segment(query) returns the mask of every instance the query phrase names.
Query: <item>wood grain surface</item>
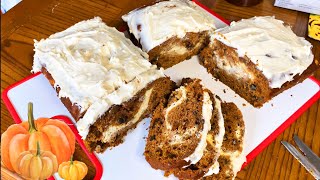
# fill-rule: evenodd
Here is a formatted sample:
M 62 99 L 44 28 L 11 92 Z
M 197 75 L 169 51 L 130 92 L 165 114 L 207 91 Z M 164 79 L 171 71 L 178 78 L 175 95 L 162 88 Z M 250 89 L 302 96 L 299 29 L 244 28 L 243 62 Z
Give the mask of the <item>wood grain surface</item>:
M 55 0 L 24 0 L 5 14 L 1 14 L 1 92 L 10 85 L 18 81 L 31 74 L 30 71 L 32 67 L 33 55 L 33 39 L 39 40 L 45 38 L 54 33 L 63 30 L 79 21 L 91 18 L 95 16 L 99 16 L 110 26 L 118 27 L 124 24 L 120 17 L 129 11 L 140 6 L 151 3 L 152 0 L 141 0 L 137 1 L 127 0 Z M 280 142 L 282 139 L 293 143 L 292 136 L 296 134 L 318 155 L 320 155 L 320 100 L 318 100 L 300 117 L 247 166 L 238 175 L 237 179 L 314 179 L 285 149 Z M 223 0 L 199 0 L 205 5 L 216 12 L 229 21 L 263 15 L 273 15 L 291 25 L 295 33 L 301 36 L 307 37 L 307 28 L 308 14 L 276 7 L 273 6 L 275 0 L 266 0 L 254 7 L 238 7 L 230 4 Z M 1 134 L 12 124 L 14 123 L 9 113 L 1 100 Z M 313 50 L 316 59 L 320 60 L 320 42 L 306 38 L 314 45 Z M 320 80 L 320 72 L 316 71 L 315 77 Z M 94 171 L 88 173 L 90 177 L 94 177 Z M 82 153 L 77 149 L 77 153 Z

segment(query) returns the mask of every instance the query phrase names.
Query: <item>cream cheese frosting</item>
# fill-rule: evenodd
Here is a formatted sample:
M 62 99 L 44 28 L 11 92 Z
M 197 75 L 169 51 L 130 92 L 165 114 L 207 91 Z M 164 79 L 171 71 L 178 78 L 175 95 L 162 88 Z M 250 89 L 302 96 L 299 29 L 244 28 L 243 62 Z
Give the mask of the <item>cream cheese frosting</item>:
M 130 31 L 140 43 L 144 51 L 148 52 L 155 47 L 161 44 L 170 38 L 176 36 L 179 38 L 183 38 L 187 32 L 199 32 L 212 29 L 215 29 L 214 20 L 203 9 L 198 6 L 193 2 L 188 0 L 171 0 L 157 3 L 154 5 L 138 9 L 132 11 L 126 15 L 122 16 L 122 19 L 127 22 L 129 27 Z
M 214 106 L 218 111 L 218 121 L 219 133 L 215 135 L 214 140 L 215 138 L 215 143 L 214 147 L 218 153 L 217 154 L 217 158 L 218 160 L 218 156 L 220 156 L 222 144 L 223 142 L 223 138 L 225 134 L 225 130 L 223 114 L 222 113 L 221 102 L 218 98 L 214 97 L 215 101 L 215 105 Z M 204 177 L 209 176 L 213 174 L 218 174 L 219 172 L 219 165 L 218 161 L 216 161 L 209 169 L 209 170 L 204 176 Z M 207 137 L 207 141 L 209 139 L 211 139 Z
M 179 134 L 172 132 L 172 126 L 168 121 L 168 117 L 171 110 L 180 105 L 185 101 L 187 100 L 187 92 L 185 87 L 183 86 L 182 86 L 175 90 L 180 92 L 180 96 L 178 100 L 170 104 L 169 107 L 166 108 L 165 113 L 165 125 L 167 130 L 172 133 L 172 137 L 170 140 L 170 145 L 173 145 L 182 143 L 186 140 L 185 139 L 195 134 L 197 130 L 197 127 L 189 128 L 182 134 Z
M 229 58 L 223 57 L 216 56 L 216 64 L 218 68 L 223 69 L 229 74 L 230 74 L 239 78 L 248 79 L 252 79 L 255 77 L 253 73 L 247 69 L 249 68 L 244 64 L 246 63 L 236 63 L 233 61 L 228 60 L 228 59 Z
M 179 95 L 178 100 L 172 103 L 166 108 L 164 117 L 165 119 L 165 125 L 167 132 L 173 134 L 169 136 L 171 136 L 170 143 L 172 145 L 184 142 L 185 138 L 192 136 L 190 135 L 195 135 L 201 138 L 197 146 L 192 154 L 185 158 L 183 159 L 186 161 L 191 163 L 189 164 L 196 164 L 202 157 L 205 149 L 207 145 L 206 139 L 209 131 L 210 131 L 211 127 L 211 123 L 210 122 L 213 108 L 209 93 L 205 91 L 204 90 L 203 95 L 202 118 L 204 119 L 203 130 L 202 128 L 201 132 L 197 132 L 197 128 L 195 127 L 187 129 L 183 134 L 179 134 L 173 133 L 171 132 L 172 128 L 172 126 L 168 121 L 168 117 L 171 110 L 180 105 L 185 101 L 187 100 L 187 92 L 186 87 L 182 86 L 175 90 L 175 91 L 179 92 Z M 183 167 L 186 167 L 190 165 L 187 165 Z
M 236 174 L 240 171 L 243 164 L 244 163 L 246 162 L 246 156 L 244 152 L 245 134 L 244 135 L 242 138 L 242 143 L 243 141 L 242 148 L 243 148 L 242 151 L 239 151 L 239 150 L 231 152 L 232 151 L 222 152 L 221 154 L 225 155 L 229 155 L 232 166 L 233 173 L 234 175 L 233 179 L 235 179 Z M 241 138 L 240 135 L 240 131 L 241 133 L 240 127 L 238 127 L 235 132 L 236 132 L 236 136 L 237 138 Z
M 68 97 L 72 103 L 76 105 L 80 108 L 80 112 L 86 112 L 83 118 L 77 122 L 77 127 L 81 136 L 85 139 L 90 126 L 114 104 L 120 104 L 128 100 L 149 83 L 160 77 L 164 77 L 163 70 L 159 70 L 148 61 L 148 55 L 136 46 L 120 32 L 102 22 L 101 18 L 97 17 L 92 19 L 80 22 L 61 32 L 52 35 L 48 38 L 39 41 L 35 41 L 35 51 L 33 69 L 34 73 L 39 72 L 44 67 L 52 76 L 55 81 L 55 88 L 60 88 L 59 97 Z
M 219 162 L 217 161 L 209 168 L 208 172 L 202 177 L 206 177 L 209 176 L 213 174 L 218 174 L 220 169 L 219 168 Z
M 222 113 L 221 102 L 218 98 L 214 97 L 215 101 L 215 107 L 218 111 L 218 122 L 219 132 L 215 137 L 215 141 L 216 143 L 215 148 L 220 152 L 223 141 L 223 138 L 225 134 L 225 130 L 223 114 Z
M 158 70 L 153 65 L 151 69 L 141 74 L 136 76 L 133 80 L 126 84 L 121 86 L 116 90 L 99 100 L 95 101 L 87 110 L 83 117 L 77 122 L 77 126 L 79 133 L 84 140 L 87 135 L 89 131 L 89 127 L 113 105 L 119 105 L 123 102 L 130 100 L 133 96 L 145 87 L 151 82 L 155 80 L 164 76 L 163 71 Z
M 187 94 L 186 90 L 184 86 L 179 87 L 177 90 L 174 91 L 179 91 L 181 94 L 181 96 L 178 101 L 173 102 L 167 109 L 166 107 L 165 114 L 165 124 L 168 131 L 169 129 L 169 132 L 172 128 L 171 124 L 167 121 L 168 117 L 170 111 L 181 104 L 182 103 L 187 99 Z
M 313 62 L 312 45 L 302 37 L 298 37 L 291 29 L 289 26 L 285 26 L 282 21 L 270 16 L 263 17 L 255 17 L 248 19 L 244 19 L 237 22 L 233 22 L 227 27 L 218 30 L 212 35 L 211 40 L 216 39 L 229 46 L 235 48 L 239 56 L 242 57 L 247 56 L 265 76 L 268 80 L 271 88 L 280 88 L 286 81 L 292 81 L 294 76 L 298 74 L 299 75 Z
M 240 151 L 241 150 L 236 150 L 232 151 L 222 150 L 220 154 L 221 156 L 225 156 L 229 158 L 230 161 L 229 166 L 232 171 L 233 172 L 225 172 L 228 174 L 232 173 L 233 175 L 232 179 L 235 179 L 236 176 L 239 171 L 240 171 L 243 164 L 244 163 L 246 162 L 246 157 L 244 149 L 245 145 L 244 146 L 245 140 L 245 134 L 241 138 L 240 134 L 241 130 L 240 131 L 240 127 L 239 127 L 235 130 L 236 136 L 239 140 L 240 139 L 241 143 L 242 142 L 244 143 L 241 145 L 243 149 Z
M 234 175 L 232 179 L 236 179 L 235 178 L 237 174 L 241 169 L 242 166 L 245 161 L 246 163 L 246 157 L 244 153 L 244 151 L 240 152 L 239 151 L 236 151 L 232 152 L 221 152 L 221 155 L 229 157 L 230 161 L 230 165 L 232 170 L 233 175 Z
M 126 127 L 130 126 L 138 122 L 138 121 L 143 114 L 144 114 L 148 107 L 150 98 L 153 90 L 152 88 L 145 92 L 144 98 L 140 106 L 138 111 L 130 121 L 129 121 L 125 124 L 116 126 L 112 126 L 108 127 L 108 129 L 104 132 L 103 133 L 103 138 L 102 142 L 104 142 L 104 143 L 108 142 L 117 135 L 117 133 Z

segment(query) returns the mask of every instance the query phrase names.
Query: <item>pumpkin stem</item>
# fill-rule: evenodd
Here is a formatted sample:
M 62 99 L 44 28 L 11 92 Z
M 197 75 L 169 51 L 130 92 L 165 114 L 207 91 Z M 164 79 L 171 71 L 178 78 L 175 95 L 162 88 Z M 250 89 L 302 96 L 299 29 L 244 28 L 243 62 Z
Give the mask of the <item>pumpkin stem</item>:
M 70 164 L 73 165 L 73 155 L 71 155 L 70 160 Z
M 36 156 L 40 156 L 40 145 L 38 140 L 37 142 L 37 149 Z
M 33 104 L 34 103 L 30 102 L 28 104 L 28 115 L 29 131 L 31 133 L 37 131 L 34 121 L 33 112 Z

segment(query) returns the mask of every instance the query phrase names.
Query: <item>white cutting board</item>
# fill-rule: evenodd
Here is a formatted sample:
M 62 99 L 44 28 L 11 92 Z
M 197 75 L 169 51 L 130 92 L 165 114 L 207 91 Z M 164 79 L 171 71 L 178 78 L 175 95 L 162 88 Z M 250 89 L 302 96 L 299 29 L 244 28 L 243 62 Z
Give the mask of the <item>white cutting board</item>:
M 165 74 L 171 77 L 172 80 L 179 81 L 184 77 L 201 78 L 205 86 L 224 100 L 228 102 L 233 102 L 239 107 L 243 114 L 246 126 L 245 143 L 244 153 L 247 155 L 251 153 L 248 158 L 252 159 L 256 155 L 275 137 L 270 136 L 274 131 L 280 127 L 284 122 L 288 121 L 292 122 L 294 117 L 289 117 L 300 109 L 300 113 L 312 104 L 311 99 L 315 100 L 315 97 L 319 98 L 320 85 L 311 79 L 307 79 L 303 82 L 277 96 L 271 101 L 258 110 L 237 95 L 229 88 L 220 82 L 213 79 L 211 75 L 207 73 L 206 69 L 200 65 L 196 56 L 175 66 L 166 70 Z M 145 137 L 147 137 L 147 129 L 149 125 L 150 119 L 144 119 L 134 130 L 130 131 L 123 144 L 97 155 L 101 162 L 103 167 L 103 174 L 101 179 L 108 180 L 121 180 L 128 179 L 133 180 L 150 179 L 154 180 L 171 179 L 177 179 L 172 176 L 165 178 L 162 171 L 152 169 L 149 164 L 145 161 L 143 154 L 145 145 Z M 23 121 L 27 119 L 27 104 L 31 101 L 34 105 L 34 117 L 51 117 L 57 115 L 65 115 L 69 117 L 74 121 L 70 114 L 57 97 L 56 93 L 44 76 L 40 74 L 16 86 L 9 89 L 7 95 L 17 113 Z M 227 24 L 210 14 L 216 21 L 216 25 L 219 29 Z M 252 151 L 260 145 L 267 138 L 268 138 L 261 150 Z
M 169 75 L 173 80 L 178 81 L 185 77 L 200 78 L 206 87 L 226 101 L 233 102 L 239 107 L 243 114 L 246 126 L 245 147 L 245 154 L 247 155 L 251 152 L 292 115 L 303 106 L 311 105 L 310 103 L 304 104 L 319 92 L 320 88 L 318 84 L 311 79 L 307 79 L 303 82 L 277 96 L 271 101 L 259 109 L 255 108 L 237 95 L 229 88 L 220 82 L 213 79 L 199 63 L 197 57 L 191 59 L 183 62 L 165 71 L 166 75 Z M 103 174 L 102 179 L 120 180 L 125 179 L 137 180 L 144 179 L 164 179 L 162 171 L 152 169 L 145 160 L 143 155 L 145 143 L 145 138 L 147 135 L 147 129 L 149 125 L 149 119 L 145 119 L 138 125 L 136 129 L 132 130 L 125 139 L 124 143 L 101 154 L 96 154 L 103 166 Z M 68 111 L 57 97 L 55 91 L 44 76 L 41 74 L 9 90 L 8 96 L 21 120 L 27 120 L 27 106 L 28 102 L 34 102 L 34 114 L 35 118 L 42 117 L 51 117 L 57 115 L 65 115 L 69 117 L 74 121 Z M 173 176 L 168 179 L 175 179 Z

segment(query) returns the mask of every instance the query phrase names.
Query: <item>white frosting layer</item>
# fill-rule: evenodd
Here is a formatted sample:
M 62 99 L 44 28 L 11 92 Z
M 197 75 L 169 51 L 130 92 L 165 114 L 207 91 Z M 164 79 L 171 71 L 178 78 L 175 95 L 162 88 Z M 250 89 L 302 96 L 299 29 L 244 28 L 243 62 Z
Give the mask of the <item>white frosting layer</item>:
M 234 151 L 236 152 L 221 152 L 221 155 L 228 156 L 230 157 L 231 164 L 234 177 L 233 178 L 234 180 L 237 174 L 241 169 L 242 166 L 245 161 L 246 163 L 246 156 L 244 155 L 244 151 L 240 152 L 238 151 Z
M 223 138 L 225 134 L 224 120 L 222 112 L 221 103 L 221 102 L 218 98 L 214 97 L 215 99 L 215 106 L 214 106 L 218 111 L 218 121 L 219 133 L 214 137 L 215 141 L 215 148 L 217 151 L 218 152 L 217 157 L 220 156 L 222 143 L 223 143 Z M 217 160 L 209 169 L 209 171 L 203 176 L 209 176 L 213 174 L 218 174 L 219 172 L 219 164 Z
M 129 14 L 123 16 L 122 19 L 127 22 L 131 33 L 134 34 L 135 38 L 139 40 L 142 46 L 144 51 L 148 52 L 155 47 L 161 44 L 170 38 L 176 36 L 180 38 L 184 37 L 187 32 L 199 32 L 212 29 L 213 27 L 215 30 L 214 20 L 202 9 L 193 2 L 188 0 L 172 0 L 160 2 L 154 5 L 131 11 Z
M 217 160 L 209 169 L 208 171 L 203 177 L 209 176 L 213 174 L 218 174 L 220 169 L 219 168 L 219 163 Z
M 244 153 L 244 149 L 240 152 L 239 151 L 231 152 L 224 152 L 229 155 L 230 155 L 231 164 L 233 165 L 233 171 L 234 175 L 233 180 L 237 174 L 241 169 L 242 166 L 245 161 L 246 163 L 246 155 Z M 241 133 L 240 127 L 238 127 L 235 132 L 236 132 L 236 137 L 239 138 L 240 138 L 240 131 Z M 245 141 L 245 133 L 242 139 L 242 142 L 244 143 Z M 242 143 L 242 147 L 244 148 L 245 147 Z
M 55 88 L 60 87 L 59 97 L 68 97 L 72 103 L 78 105 L 81 113 L 86 111 L 84 117 L 77 123 L 77 127 L 81 136 L 86 137 L 90 125 L 92 124 L 114 104 L 119 104 L 128 100 L 149 83 L 160 77 L 164 77 L 163 70 L 157 70 L 156 67 L 151 65 L 148 60 L 148 55 L 135 46 L 121 33 L 115 29 L 104 24 L 100 18 L 97 17 L 89 20 L 80 22 L 62 32 L 57 33 L 44 40 L 35 41 L 35 51 L 33 69 L 34 73 L 41 71 L 41 67 L 45 67 L 52 76 L 55 81 Z
M 185 131 L 184 134 L 174 134 L 170 140 L 170 145 L 172 145 L 179 144 L 184 142 L 186 138 L 190 137 L 196 133 L 198 129 L 195 127 L 191 128 L 190 128 Z
M 113 138 L 115 137 L 116 133 L 125 128 L 126 127 L 130 126 L 136 123 L 137 123 L 140 118 L 144 113 L 147 110 L 149 102 L 152 92 L 153 89 L 148 89 L 150 90 L 147 90 L 144 96 L 143 102 L 141 104 L 138 111 L 134 116 L 133 119 L 132 119 L 125 124 L 120 125 L 116 126 L 112 126 L 108 127 L 108 128 L 103 134 L 103 138 L 102 142 L 106 143 L 107 142 L 108 142 Z
M 119 105 L 123 102 L 130 100 L 136 93 L 143 89 L 146 85 L 155 80 L 159 78 L 164 76 L 163 71 L 158 71 L 154 65 L 151 69 L 139 75 L 134 79 L 130 82 L 120 87 L 116 90 L 110 94 L 109 94 L 103 98 L 94 102 L 87 110 L 84 116 L 77 122 L 77 126 L 79 133 L 82 137 L 84 140 L 87 135 L 89 131 L 89 127 L 102 115 L 113 105 Z
M 246 163 L 246 155 L 244 153 L 244 149 L 241 151 L 238 150 L 234 151 L 221 151 L 221 155 L 226 156 L 228 156 L 231 162 L 230 163 L 230 167 L 231 165 L 232 172 L 234 176 L 233 178 L 234 180 L 237 174 L 241 169 L 242 166 L 245 161 Z M 239 126 L 235 131 L 236 133 L 237 138 L 240 138 L 240 134 L 241 130 Z M 244 143 L 245 141 L 245 135 L 244 135 L 241 140 Z M 244 147 L 244 144 L 243 145 L 242 143 L 242 147 Z
M 225 134 L 225 130 L 223 114 L 222 113 L 221 102 L 218 98 L 214 97 L 215 101 L 215 107 L 218 111 L 218 121 L 219 133 L 215 136 L 215 140 L 216 144 L 215 147 L 218 151 L 219 152 L 220 152 L 223 141 L 223 138 Z
M 207 135 L 211 128 L 211 124 L 210 121 L 212 116 L 212 112 L 213 108 L 209 93 L 208 92 L 204 92 L 203 95 L 203 99 L 202 114 L 204 121 L 203 128 L 201 132 L 200 133 L 201 138 L 200 141 L 195 150 L 192 154 L 184 159 L 184 160 L 188 162 L 190 161 L 191 163 L 189 164 L 196 164 L 202 157 L 205 149 L 207 145 L 206 139 Z
M 215 38 L 227 45 L 236 48 L 239 56 L 242 57 L 246 55 L 257 67 L 265 76 L 269 81 L 270 88 L 280 88 L 285 82 L 293 80 L 293 78 L 296 74 L 300 74 L 313 62 L 313 55 L 311 50 L 312 46 L 308 41 L 301 37 L 296 36 L 293 32 L 290 27 L 283 25 L 283 21 L 277 20 L 273 17 L 267 16 L 265 17 L 257 17 L 246 19 L 236 22 L 232 22 L 229 27 L 222 28 L 216 31 L 211 40 Z
M 180 105 L 187 99 L 187 94 L 186 90 L 184 86 L 182 86 L 177 89 L 177 90 L 174 91 L 178 91 L 181 93 L 179 98 L 178 101 L 173 102 L 170 106 L 166 108 L 165 113 L 165 121 L 166 129 L 168 130 L 169 134 L 173 134 L 169 136 L 173 138 L 170 139 L 170 145 L 173 145 L 182 143 L 186 140 L 185 139 L 195 134 L 197 130 L 197 128 L 195 127 L 187 129 L 183 134 L 178 134 L 174 132 L 170 131 L 172 130 L 172 126 L 168 121 L 168 116 L 171 110 Z
M 171 124 L 167 121 L 169 113 L 172 109 L 178 106 L 187 99 L 187 98 L 186 94 L 187 96 L 186 90 L 184 86 L 179 87 L 177 90 L 174 91 L 181 92 L 181 96 L 178 101 L 173 102 L 167 109 L 166 107 L 165 114 L 165 124 L 168 131 L 169 129 L 169 132 L 172 128 Z
M 235 177 L 239 171 L 240 171 L 243 164 L 244 163 L 246 162 L 246 157 L 244 153 L 244 152 L 243 150 L 240 154 L 236 154 L 231 156 L 231 160 L 233 164 L 233 167 L 234 179 Z
M 215 59 L 218 68 L 223 69 L 228 73 L 239 78 L 248 79 L 252 79 L 255 77 L 251 71 L 249 71 L 247 65 L 246 67 L 245 63 L 237 63 L 236 65 L 234 61 L 229 61 L 227 58 L 216 56 L 216 61 Z

